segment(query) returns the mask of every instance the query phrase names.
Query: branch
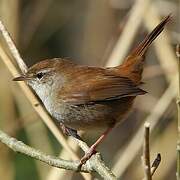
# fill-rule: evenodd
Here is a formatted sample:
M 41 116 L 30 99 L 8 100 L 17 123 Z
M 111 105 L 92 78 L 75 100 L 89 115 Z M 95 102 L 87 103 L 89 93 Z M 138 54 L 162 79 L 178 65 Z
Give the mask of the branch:
M 145 127 L 144 138 L 143 154 L 142 161 L 143 159 L 143 163 L 145 178 L 145 180 L 152 180 L 151 175 L 150 161 L 150 157 L 149 142 L 149 138 L 150 124 L 147 122 L 145 122 L 144 127 Z
M 178 84 L 179 82 L 178 89 L 178 95 L 177 100 L 176 104 L 177 102 L 178 118 L 178 132 L 177 147 L 177 169 L 176 176 L 177 174 L 177 179 L 180 179 L 180 47 L 179 43 L 176 47 L 176 54 L 178 61 L 178 75 L 179 73 L 178 82 L 179 80 Z
M 0 141 L 5 144 L 11 149 L 16 152 L 20 152 L 21 153 L 34 158 L 43 162 L 49 165 L 54 167 L 61 168 L 68 170 L 78 171 L 78 165 L 79 165 L 78 161 L 76 162 L 64 160 L 53 156 L 47 155 L 44 153 L 31 147 L 16 139 L 7 135 L 7 134 L 0 130 Z M 92 166 L 88 165 L 90 164 L 86 164 L 82 166 L 81 171 L 84 172 L 92 172 L 93 170 Z
M 159 165 L 161 161 L 161 157 L 160 153 L 158 153 L 152 164 L 151 168 L 150 165 L 150 153 L 149 140 L 150 124 L 151 123 L 145 122 L 144 127 L 145 129 L 144 136 L 143 153 L 142 159 L 144 172 L 145 178 L 144 176 L 143 180 L 152 180 L 152 177 L 159 166 Z

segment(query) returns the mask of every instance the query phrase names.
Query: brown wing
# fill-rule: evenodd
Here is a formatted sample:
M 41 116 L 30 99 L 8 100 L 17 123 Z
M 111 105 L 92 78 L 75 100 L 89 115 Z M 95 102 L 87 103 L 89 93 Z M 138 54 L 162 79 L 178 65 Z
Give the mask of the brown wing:
M 110 73 L 105 69 L 101 69 L 101 68 L 95 70 L 93 67 L 88 67 L 88 69 L 83 69 L 79 71 L 74 74 L 73 79 L 70 80 L 71 83 L 66 83 L 66 85 L 61 89 L 59 94 L 62 100 L 68 103 L 75 104 L 73 105 L 87 104 L 95 102 L 109 101 L 119 99 L 123 97 L 131 96 L 135 96 L 145 94 L 146 92 L 138 87 L 129 79 L 125 77 L 121 77 Z

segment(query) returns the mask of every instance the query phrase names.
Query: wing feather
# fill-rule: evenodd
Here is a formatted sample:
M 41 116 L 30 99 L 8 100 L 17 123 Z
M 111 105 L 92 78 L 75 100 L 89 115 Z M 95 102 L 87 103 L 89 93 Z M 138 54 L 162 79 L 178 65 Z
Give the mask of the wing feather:
M 76 70 L 76 72 L 73 79 L 71 79 L 71 83 L 67 83 L 65 87 L 60 90 L 60 96 L 61 98 L 64 102 L 76 105 L 87 104 L 98 102 L 110 101 L 119 99 L 124 97 L 141 95 L 146 93 L 147 92 L 141 89 L 127 77 L 123 77 L 119 76 L 116 74 L 107 73 L 107 70 L 103 69 L 97 70 L 93 72 L 93 70 L 89 69 L 87 69 L 85 74 L 82 74 L 83 70 L 78 73 Z M 81 74 L 79 77 L 77 74 Z

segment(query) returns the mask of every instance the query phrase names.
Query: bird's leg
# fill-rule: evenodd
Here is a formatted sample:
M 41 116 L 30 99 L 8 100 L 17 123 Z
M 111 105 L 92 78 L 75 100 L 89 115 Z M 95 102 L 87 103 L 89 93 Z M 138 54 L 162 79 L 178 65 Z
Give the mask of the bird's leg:
M 60 126 L 64 134 L 66 134 L 68 136 L 73 136 L 73 137 L 82 141 L 82 138 L 78 135 L 76 130 L 70 128 L 65 126 L 63 123 L 60 123 Z
M 80 162 L 79 166 L 82 166 L 85 162 L 86 164 L 86 161 L 90 159 L 92 155 L 96 153 L 96 149 L 97 147 L 105 138 L 113 128 L 114 127 L 111 127 L 109 128 L 98 138 L 96 142 L 92 145 L 91 146 L 89 149 L 81 159 Z

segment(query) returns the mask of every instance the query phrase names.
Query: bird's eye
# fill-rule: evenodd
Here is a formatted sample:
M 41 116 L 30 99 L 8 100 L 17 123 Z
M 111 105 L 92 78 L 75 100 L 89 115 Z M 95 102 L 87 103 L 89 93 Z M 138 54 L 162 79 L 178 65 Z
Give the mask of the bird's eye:
M 44 73 L 41 72 L 36 75 L 39 80 L 42 79 L 42 78 L 44 74 Z

